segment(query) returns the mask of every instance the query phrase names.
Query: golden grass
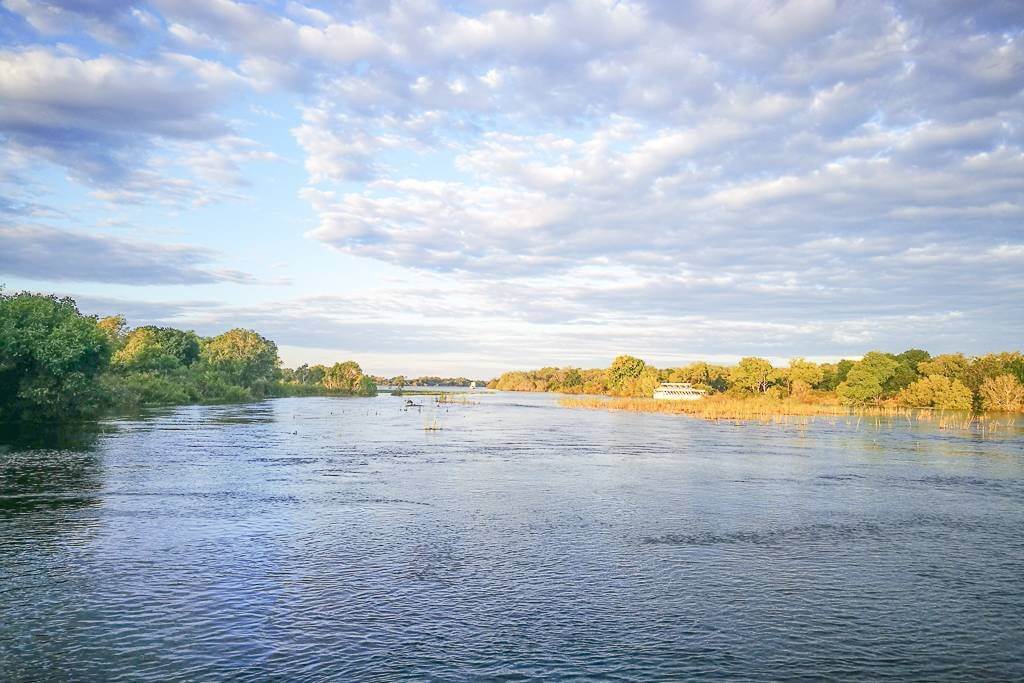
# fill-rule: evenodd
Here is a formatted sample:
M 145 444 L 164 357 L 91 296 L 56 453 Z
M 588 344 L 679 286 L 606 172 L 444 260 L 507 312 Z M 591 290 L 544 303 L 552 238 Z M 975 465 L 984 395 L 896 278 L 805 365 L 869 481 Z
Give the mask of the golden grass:
M 849 408 L 838 404 L 826 403 L 806 403 L 790 399 L 784 400 L 761 398 L 738 398 L 716 395 L 694 401 L 675 401 L 646 398 L 601 398 L 597 397 L 563 398 L 558 401 L 563 407 L 576 408 L 676 414 L 685 414 L 712 420 L 763 420 L 778 416 L 844 416 L 852 414 Z
M 1015 426 L 1015 418 L 984 413 L 972 414 L 967 412 L 904 408 L 884 405 L 853 408 L 832 402 L 806 402 L 793 399 L 778 399 L 757 397 L 739 398 L 720 395 L 714 395 L 695 401 L 670 401 L 647 398 L 566 397 L 559 399 L 559 405 L 569 408 L 687 415 L 713 421 L 725 420 L 738 422 L 755 421 L 765 423 L 807 425 L 812 417 L 856 419 L 858 427 L 866 419 L 874 419 L 874 427 L 882 427 L 881 418 L 890 418 L 889 424 L 906 422 L 908 426 L 918 422 L 933 423 L 938 429 L 957 431 L 970 431 L 984 436 L 1010 430 Z

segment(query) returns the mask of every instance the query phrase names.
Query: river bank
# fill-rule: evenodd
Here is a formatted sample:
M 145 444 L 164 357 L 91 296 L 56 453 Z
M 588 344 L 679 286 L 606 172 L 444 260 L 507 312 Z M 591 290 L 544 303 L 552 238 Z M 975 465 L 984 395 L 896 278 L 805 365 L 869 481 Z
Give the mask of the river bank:
M 719 395 L 714 395 L 695 401 L 671 401 L 646 398 L 582 397 L 561 397 L 557 403 L 564 408 L 578 409 L 685 415 L 712 421 L 721 420 L 771 422 L 790 421 L 794 418 L 825 417 L 863 419 L 887 418 L 893 421 L 912 423 L 920 422 L 933 424 L 941 429 L 964 430 L 976 430 L 982 433 L 995 433 L 1015 426 L 1018 416 L 1012 413 L 955 411 L 926 408 L 906 408 L 882 405 L 876 406 L 848 407 L 838 403 L 811 403 L 788 399 L 754 398 L 737 398 Z

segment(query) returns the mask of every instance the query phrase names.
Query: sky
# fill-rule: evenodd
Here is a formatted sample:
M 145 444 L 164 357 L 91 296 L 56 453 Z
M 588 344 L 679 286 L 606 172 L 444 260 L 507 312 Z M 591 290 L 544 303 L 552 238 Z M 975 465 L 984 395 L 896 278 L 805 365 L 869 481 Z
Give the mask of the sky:
M 677 0 L 243 2 L 234 0 L 0 0 L 0 281 L 8 292 L 22 289 L 74 296 L 85 314 L 125 314 L 130 325 L 170 325 L 210 335 L 241 325 L 277 341 L 286 365 L 355 359 L 367 373 L 491 377 L 505 370 L 554 365 L 601 367 L 623 352 L 665 367 L 700 359 L 729 363 L 745 355 L 828 360 L 872 350 L 982 353 L 1024 347 L 1024 13 L 1018 1 L 908 0 L 902 2 Z

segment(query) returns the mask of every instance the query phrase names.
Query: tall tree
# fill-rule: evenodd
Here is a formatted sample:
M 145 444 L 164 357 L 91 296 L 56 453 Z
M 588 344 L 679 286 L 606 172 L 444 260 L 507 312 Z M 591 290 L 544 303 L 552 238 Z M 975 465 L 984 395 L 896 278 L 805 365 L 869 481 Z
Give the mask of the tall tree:
M 939 375 L 959 380 L 966 385 L 970 382 L 969 376 L 970 370 L 970 361 L 961 353 L 955 354 L 942 354 L 917 364 L 917 370 L 922 376 Z
M 875 401 L 882 397 L 885 390 L 884 385 L 896 372 L 900 365 L 891 354 L 874 351 L 868 353 L 850 369 L 844 381 L 837 387 L 836 392 L 845 403 L 853 405 L 860 405 Z
M 750 393 L 765 393 L 775 380 L 776 376 L 776 371 L 767 359 L 756 357 L 745 357 L 730 371 L 730 381 L 736 389 Z
M 920 349 L 909 349 L 896 356 L 898 360 L 905 361 L 916 371 L 918 371 L 917 365 L 921 362 L 930 360 L 931 356 L 928 351 Z
M 274 379 L 276 371 L 280 364 L 276 344 L 260 335 L 254 331 L 236 328 L 208 340 L 202 345 L 200 357 L 207 367 L 221 374 L 234 384 L 259 391 L 264 391 Z
M 126 318 L 122 315 L 113 315 L 99 319 L 98 325 L 107 335 L 110 341 L 111 348 L 115 351 L 121 348 L 127 335 L 127 323 Z
M 786 373 L 791 393 L 795 395 L 806 394 L 813 387 L 823 381 L 825 373 L 821 366 L 813 362 L 808 361 L 803 358 L 795 358 L 790 360 Z
M 124 368 L 134 370 L 168 370 L 180 367 L 190 367 L 200 358 L 201 343 L 196 333 L 167 327 L 143 326 L 133 330 L 125 337 L 122 347 L 114 356 L 115 364 Z
M 56 420 L 94 414 L 103 401 L 97 377 L 110 360 L 111 341 L 107 332 L 99 327 L 95 318 L 81 315 L 72 299 L 23 293 L 7 295 L 0 292 L 0 420 Z
M 633 383 L 641 377 L 646 366 L 644 360 L 628 355 L 620 355 L 614 359 L 608 371 L 608 386 L 611 391 L 618 394 L 626 394 Z

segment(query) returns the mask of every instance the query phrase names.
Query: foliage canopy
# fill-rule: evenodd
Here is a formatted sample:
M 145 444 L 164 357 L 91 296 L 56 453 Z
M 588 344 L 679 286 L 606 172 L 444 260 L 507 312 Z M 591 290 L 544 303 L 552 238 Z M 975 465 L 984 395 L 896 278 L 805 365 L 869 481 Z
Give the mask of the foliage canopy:
M 93 416 L 106 409 L 131 409 L 146 405 L 244 401 L 267 396 L 317 393 L 375 395 L 377 385 L 351 360 L 331 367 L 331 382 L 325 382 L 329 370 L 322 366 L 302 367 L 295 371 L 281 370 L 276 344 L 252 330 L 234 329 L 206 340 L 191 332 L 168 327 L 144 326 L 129 330 L 123 315 L 98 319 L 80 314 L 73 299 L 26 293 L 0 294 L 0 421 L 26 420 L 53 421 Z
M 99 327 L 96 318 L 82 315 L 72 299 L 24 293 L 9 295 L 0 293 L 0 420 L 50 420 L 88 415 L 102 398 L 97 378 L 109 362 L 112 345 L 107 333 Z

